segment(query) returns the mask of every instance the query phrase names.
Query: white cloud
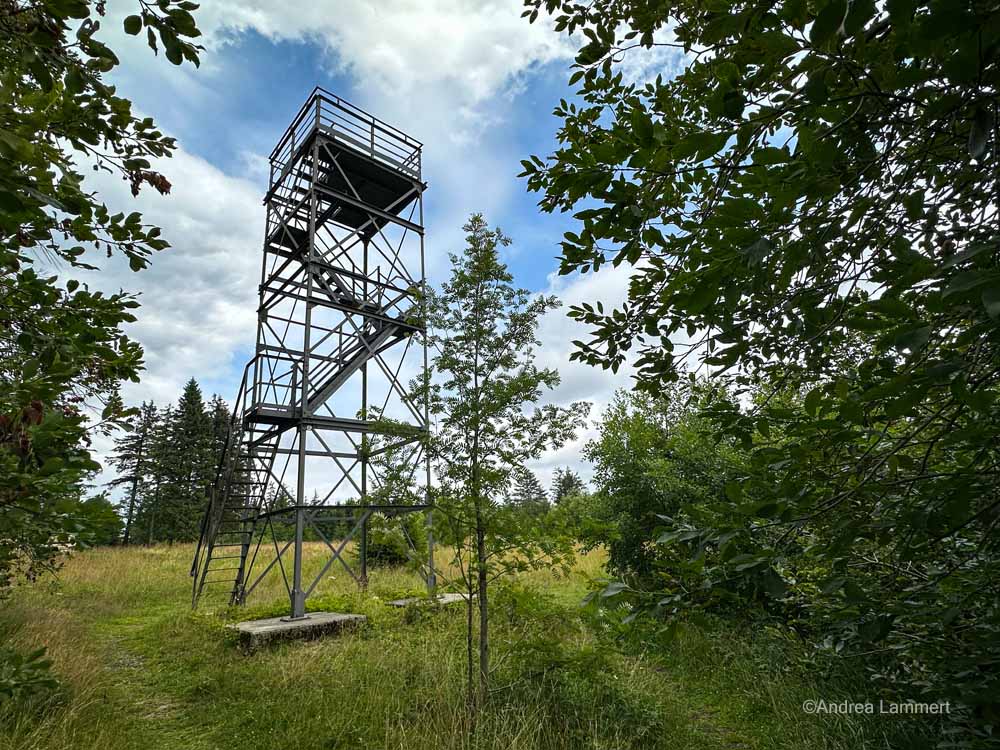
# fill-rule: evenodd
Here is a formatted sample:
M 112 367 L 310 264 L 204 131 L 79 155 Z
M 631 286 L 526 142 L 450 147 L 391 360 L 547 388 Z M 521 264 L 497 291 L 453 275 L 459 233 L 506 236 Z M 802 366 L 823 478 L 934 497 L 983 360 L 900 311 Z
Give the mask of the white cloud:
M 236 393 L 229 393 L 232 368 L 243 366 L 237 359 L 238 350 L 252 344 L 256 323 L 257 288 L 263 227 L 263 212 L 259 188 L 246 180 L 230 177 L 202 159 L 179 149 L 170 161 L 153 165 L 167 173 L 173 185 L 170 195 L 161 196 L 148 187 L 134 200 L 126 182 L 97 172 L 87 185 L 96 189 L 109 206 L 141 211 L 145 221 L 161 227 L 173 247 L 154 255 L 148 269 L 133 274 L 119 256 L 101 263 L 100 271 L 79 275 L 80 280 L 107 291 L 125 290 L 139 295 L 138 321 L 126 327 L 127 333 L 144 346 L 146 367 L 139 384 L 127 383 L 123 391 L 128 404 L 151 399 L 161 406 L 176 401 L 183 384 L 194 375 L 204 384 L 221 386 L 227 399 Z M 105 464 L 111 441 L 100 439 L 94 447 L 99 461 Z
M 203 36 L 197 40 L 206 46 L 200 72 L 187 65 L 175 67 L 152 57 L 142 37 L 132 38 L 121 34 L 121 18 L 135 10 L 131 1 L 114 0 L 105 25 L 116 49 L 120 47 L 125 77 L 130 86 L 164 91 L 156 107 L 187 111 L 178 119 L 184 127 L 198 123 L 198 101 L 226 94 L 227 63 L 223 50 L 242 44 L 245 32 L 253 31 L 271 40 L 319 44 L 328 54 L 330 71 L 315 71 L 314 81 L 288 81 L 307 90 L 312 83 L 324 83 L 329 72 L 345 73 L 354 81 L 353 91 L 336 91 L 425 142 L 424 177 L 432 185 L 427 197 L 432 220 L 438 224 L 429 235 L 437 247 L 448 247 L 461 236 L 461 225 L 472 210 L 500 213 L 509 196 L 523 188 L 515 179 L 521 154 L 503 125 L 513 125 L 513 98 L 533 68 L 572 57 L 573 46 L 564 35 L 555 33 L 545 15 L 532 25 L 520 16 L 520 4 L 506 0 L 319 0 L 289 10 L 288 3 L 272 0 L 215 0 L 202 6 L 195 15 Z M 265 173 L 260 154 L 242 153 L 245 174 L 258 179 Z M 486 145 L 479 141 L 487 131 L 492 137 Z M 202 127 L 219 127 L 220 123 L 202 123 Z M 444 251 L 428 257 L 445 258 Z
M 290 13 L 287 4 L 270 0 L 215 0 L 198 11 L 198 21 L 210 44 L 226 43 L 233 31 L 253 30 L 274 40 L 313 40 L 327 47 L 335 66 L 385 96 L 402 95 L 420 100 L 427 86 L 451 89 L 455 101 L 476 102 L 489 98 L 508 85 L 514 77 L 532 65 L 566 57 L 571 52 L 565 38 L 552 32 L 545 21 L 530 25 L 520 17 L 520 6 L 508 0 L 329 0 L 300 4 Z
M 550 487 L 555 469 L 568 465 L 588 482 L 593 474 L 590 465 L 583 459 L 582 452 L 586 443 L 597 436 L 596 425 L 617 389 L 628 386 L 631 372 L 629 367 L 623 367 L 617 373 L 569 360 L 574 347 L 573 340 L 588 340 L 588 327 L 566 317 L 570 307 L 585 302 L 595 305 L 599 300 L 608 311 L 622 304 L 627 296 L 629 269 L 624 265 L 616 268 L 608 265 L 598 273 L 570 276 L 549 275 L 547 293 L 556 295 L 563 303 L 562 307 L 547 314 L 539 326 L 538 337 L 541 342 L 536 361 L 537 365 L 556 369 L 561 375 L 560 385 L 550 394 L 549 401 L 561 405 L 580 400 L 592 403 L 588 426 L 574 440 L 557 451 L 550 451 L 530 466 L 545 486 Z

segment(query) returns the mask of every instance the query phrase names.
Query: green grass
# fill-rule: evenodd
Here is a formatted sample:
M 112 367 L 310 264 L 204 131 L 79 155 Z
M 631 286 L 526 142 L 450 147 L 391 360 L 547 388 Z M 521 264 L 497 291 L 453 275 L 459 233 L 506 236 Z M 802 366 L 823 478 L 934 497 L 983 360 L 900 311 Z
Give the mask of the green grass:
M 226 621 L 283 613 L 286 607 L 280 576 L 274 576 L 243 611 L 209 605 L 191 612 L 187 546 L 89 550 L 69 558 L 56 584 L 20 588 L 0 612 L 0 636 L 22 649 L 46 644 L 62 686 L 54 696 L 26 705 L 0 707 L 0 748 L 60 750 L 71 748 L 201 749 L 478 748 L 639 748 L 718 749 L 907 747 L 909 726 L 879 718 L 809 716 L 800 709 L 805 698 L 865 698 L 864 685 L 845 678 L 832 682 L 796 666 L 795 646 L 764 632 L 731 632 L 722 625 L 686 629 L 668 644 L 649 647 L 636 640 L 619 642 L 608 635 L 615 629 L 579 608 L 589 579 L 600 574 L 603 557 L 597 551 L 581 558 L 573 574 L 562 579 L 544 570 L 526 575 L 494 598 L 495 692 L 473 734 L 468 724 L 464 692 L 464 607 L 393 609 L 384 601 L 419 589 L 419 580 L 404 570 L 374 570 L 368 594 L 362 594 L 342 571 L 324 580 L 310 608 L 366 613 L 369 625 L 357 633 L 317 641 L 284 643 L 247 657 L 237 650 Z M 321 546 L 312 544 L 306 570 L 319 570 Z

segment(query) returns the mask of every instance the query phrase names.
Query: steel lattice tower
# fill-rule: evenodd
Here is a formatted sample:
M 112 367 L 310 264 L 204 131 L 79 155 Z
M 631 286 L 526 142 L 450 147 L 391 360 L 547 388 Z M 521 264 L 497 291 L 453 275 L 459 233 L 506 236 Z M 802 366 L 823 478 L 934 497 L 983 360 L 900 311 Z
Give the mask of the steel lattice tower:
M 266 575 L 278 567 L 289 593 L 292 618 L 304 617 L 304 602 L 338 560 L 361 585 L 367 584 L 367 527 L 374 513 L 393 518 L 410 512 L 426 511 L 429 543 L 423 570 L 430 589 L 434 589 L 433 543 L 430 531 L 430 468 L 425 439 L 429 425 L 426 400 L 418 404 L 407 389 L 407 380 L 427 371 L 427 344 L 421 305 L 425 276 L 420 142 L 318 87 L 301 109 L 271 154 L 255 354 L 247 365 L 234 407 L 230 432 L 210 496 L 192 569 L 195 604 L 207 585 L 225 585 L 232 603 L 242 603 Z M 377 461 L 392 454 L 396 475 L 422 486 L 419 499 L 390 497 Z M 326 543 L 330 557 L 312 581 L 303 578 L 303 538 L 308 532 Z M 343 554 L 349 539 L 359 540 L 359 572 L 349 565 Z M 330 522 L 340 523 L 340 539 L 329 533 Z M 345 495 L 356 499 L 357 504 L 344 504 Z

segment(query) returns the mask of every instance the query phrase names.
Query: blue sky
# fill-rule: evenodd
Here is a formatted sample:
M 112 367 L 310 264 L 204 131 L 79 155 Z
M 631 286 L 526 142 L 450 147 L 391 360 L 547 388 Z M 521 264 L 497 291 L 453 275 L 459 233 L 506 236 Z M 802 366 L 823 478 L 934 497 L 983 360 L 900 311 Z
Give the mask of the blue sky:
M 157 165 L 175 185 L 169 197 L 145 192 L 134 201 L 123 183 L 97 175 L 93 184 L 116 209 L 141 210 L 149 221 L 158 224 L 173 247 L 155 258 L 150 269 L 136 275 L 112 261 L 92 281 L 107 288 L 121 287 L 140 294 L 140 319 L 130 332 L 146 349 L 147 370 L 141 383 L 125 390 L 129 400 L 174 401 L 187 378 L 196 377 L 206 391 L 232 399 L 254 338 L 256 295 L 262 242 L 267 155 L 314 86 L 321 85 L 424 142 L 425 215 L 429 277 L 439 283 L 447 273 L 447 253 L 461 249 L 463 223 L 472 211 L 481 211 L 515 240 L 505 257 L 518 284 L 534 291 L 558 294 L 567 304 L 599 300 L 611 305 L 622 299 L 627 278 L 622 268 L 587 277 L 556 277 L 558 241 L 573 219 L 540 213 L 518 174 L 522 157 L 551 152 L 558 123 L 551 113 L 559 98 L 572 96 L 566 85 L 575 45 L 542 23 L 527 25 L 517 0 L 317 0 L 294 10 L 271 0 L 207 0 L 195 15 L 205 35 L 201 68 L 176 68 L 119 29 L 133 3 L 123 0 L 109 4 L 107 39 L 123 61 L 112 77 L 119 90 L 179 143 L 175 158 Z M 593 402 L 595 418 L 627 377 L 568 363 L 572 339 L 585 336 L 561 311 L 550 314 L 541 325 L 540 363 L 560 369 L 564 382 L 549 398 L 558 404 L 583 399 Z M 546 484 L 555 466 L 570 464 L 590 475 L 579 451 L 592 430 L 570 445 L 533 466 Z M 677 61 L 655 57 L 628 63 L 634 72 L 663 71 Z

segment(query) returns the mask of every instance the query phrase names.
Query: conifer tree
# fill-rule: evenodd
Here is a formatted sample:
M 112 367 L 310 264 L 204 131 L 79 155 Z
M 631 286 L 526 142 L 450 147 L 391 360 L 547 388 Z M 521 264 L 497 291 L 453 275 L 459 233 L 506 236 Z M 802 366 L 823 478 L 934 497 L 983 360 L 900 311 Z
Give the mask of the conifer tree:
M 221 458 L 229 432 L 231 415 L 227 402 L 217 394 L 214 394 L 208 406 L 210 418 L 215 462 Z
M 533 471 L 526 469 L 518 473 L 508 498 L 508 502 L 515 508 L 533 515 L 540 515 L 548 510 L 549 504 L 544 488 Z
M 174 406 L 169 404 L 159 411 L 159 418 L 155 424 L 151 436 L 148 462 L 149 476 L 145 488 L 140 494 L 139 506 L 135 521 L 137 527 L 143 530 L 147 545 L 161 538 L 157 533 L 161 525 L 168 514 L 164 511 L 165 499 L 169 497 L 175 448 L 169 430 L 175 418 Z
M 215 439 L 211 414 L 207 411 L 200 387 L 193 377 L 186 385 L 175 410 L 173 423 L 168 428 L 173 455 L 169 501 L 169 525 L 164 531 L 169 541 L 191 539 L 197 534 L 199 518 L 203 508 L 206 490 L 213 478 L 216 465 Z
M 554 504 L 558 504 L 564 499 L 569 496 L 586 494 L 586 487 L 580 476 L 569 467 L 556 469 L 553 479 L 552 492 L 552 500 Z
M 127 487 L 126 499 L 119 506 L 119 513 L 124 508 L 124 529 L 122 541 L 125 545 L 130 543 L 132 536 L 132 528 L 140 492 L 149 473 L 149 453 L 158 418 L 158 414 L 155 404 L 151 401 L 142 403 L 139 415 L 130 421 L 131 431 L 125 432 L 115 441 L 115 451 L 112 456 L 111 461 L 118 473 L 118 477 L 107 483 L 110 488 Z

